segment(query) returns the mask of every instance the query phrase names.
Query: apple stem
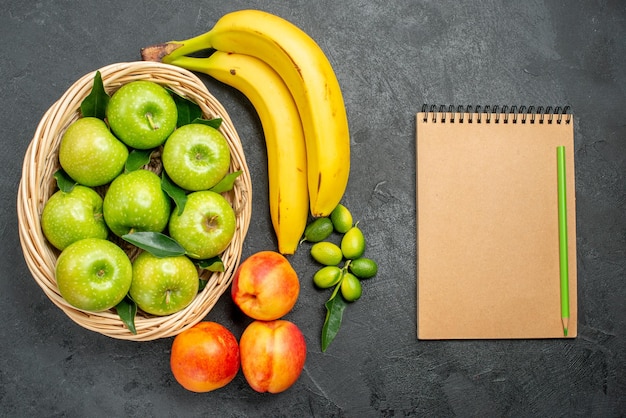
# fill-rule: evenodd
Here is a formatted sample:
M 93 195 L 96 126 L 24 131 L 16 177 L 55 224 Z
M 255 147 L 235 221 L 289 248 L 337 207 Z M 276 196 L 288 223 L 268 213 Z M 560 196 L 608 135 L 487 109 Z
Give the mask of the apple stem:
M 147 112 L 145 116 L 152 130 L 156 130 L 158 129 L 158 125 L 157 127 L 154 122 L 152 113 L 151 112 Z
M 165 301 L 166 305 L 169 305 L 170 303 L 170 297 L 171 291 L 169 290 L 167 290 L 166 293 Z
M 214 215 L 206 219 L 206 225 L 205 223 L 206 229 L 206 230 L 210 230 L 209 231 L 215 228 L 217 220 L 218 220 L 219 216 L 218 215 Z

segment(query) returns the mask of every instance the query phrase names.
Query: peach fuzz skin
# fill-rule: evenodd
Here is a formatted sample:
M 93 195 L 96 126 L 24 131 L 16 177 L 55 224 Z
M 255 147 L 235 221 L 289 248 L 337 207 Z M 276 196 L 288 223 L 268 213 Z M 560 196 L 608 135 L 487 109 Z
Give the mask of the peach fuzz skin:
M 234 275 L 231 290 L 232 299 L 242 312 L 253 319 L 268 321 L 277 319 L 287 314 L 294 306 L 299 295 L 300 285 L 297 274 L 287 259 L 282 255 L 273 251 L 262 251 L 252 255 L 242 262 Z
M 177 335 L 174 340 L 171 350 L 170 365 L 173 374 L 178 383 L 186 389 L 193 392 L 209 392 L 224 386 L 233 380 L 240 368 L 240 353 L 236 337 L 225 327 L 215 322 L 203 321 Z
M 275 320 L 273 321 L 254 321 L 245 329 L 240 339 L 241 368 L 245 378 L 251 388 L 258 392 L 280 393 L 286 390 L 296 382 L 303 370 L 306 358 L 306 341 L 301 331 L 294 323 L 284 320 Z

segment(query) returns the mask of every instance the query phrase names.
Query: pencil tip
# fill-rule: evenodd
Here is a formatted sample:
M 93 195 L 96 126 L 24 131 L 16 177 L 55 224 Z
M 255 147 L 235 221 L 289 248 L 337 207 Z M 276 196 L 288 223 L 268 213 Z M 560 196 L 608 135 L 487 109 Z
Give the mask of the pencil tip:
M 562 323 L 564 336 L 566 337 L 568 336 L 568 332 L 569 318 L 562 318 Z

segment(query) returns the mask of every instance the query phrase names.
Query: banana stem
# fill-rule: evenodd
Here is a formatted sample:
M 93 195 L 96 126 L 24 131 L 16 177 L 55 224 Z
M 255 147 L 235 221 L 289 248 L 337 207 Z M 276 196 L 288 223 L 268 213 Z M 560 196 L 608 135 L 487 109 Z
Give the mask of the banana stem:
M 168 62 L 168 63 L 191 71 L 202 72 L 206 72 L 207 69 L 210 68 L 211 63 L 210 56 L 205 58 L 182 56 L 175 59 Z
M 202 50 L 211 48 L 211 30 L 198 36 L 181 41 L 171 41 L 142 48 L 141 53 L 142 59 L 146 61 L 159 61 L 165 63 L 171 63 L 178 58 L 190 54 L 198 52 Z

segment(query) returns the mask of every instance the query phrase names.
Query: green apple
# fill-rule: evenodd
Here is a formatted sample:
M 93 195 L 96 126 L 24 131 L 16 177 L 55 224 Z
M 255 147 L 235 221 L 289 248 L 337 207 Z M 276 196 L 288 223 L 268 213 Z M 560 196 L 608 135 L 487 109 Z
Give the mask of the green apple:
M 106 109 L 106 116 L 113 132 L 120 140 L 132 148 L 141 149 L 150 149 L 160 146 L 176 128 L 178 116 L 176 104 L 169 92 L 163 87 L 155 82 L 144 80 L 136 80 L 128 83 L 119 88 L 111 97 Z
M 131 232 L 145 231 L 160 232 L 164 230 L 167 225 L 170 216 L 171 204 L 170 199 L 162 189 L 160 177 L 150 170 L 140 169 L 131 172 L 120 174 L 110 185 L 105 195 L 103 203 L 103 212 L 105 221 L 112 232 L 118 236 L 122 236 Z
M 141 310 L 147 313 L 160 316 L 167 315 L 180 311 L 190 304 L 198 293 L 199 285 L 199 277 L 197 268 L 190 259 L 183 255 L 172 257 L 157 257 L 148 252 L 142 252 L 133 263 L 133 278 L 129 292 L 130 296 Z
M 210 191 L 197 191 L 189 194 L 182 214 L 178 215 L 178 211 L 173 211 L 169 223 L 169 235 L 178 242 L 185 250 L 188 256 L 197 259 L 207 259 L 218 255 L 225 250 L 233 238 L 236 228 L 236 217 L 233 209 L 227 200 L 220 194 Z
M 44 235 L 55 248 L 62 250 L 72 243 L 84 238 L 97 238 L 106 239 L 109 232 L 103 217 L 102 209 L 103 205 L 103 200 L 99 194 L 89 187 L 75 185 L 71 191 L 65 192 L 60 190 L 54 193 L 45 204 L 41 217 L 41 224 Z
M 61 296 L 70 304 L 78 309 L 97 312 L 109 309 L 117 305 L 127 294 L 130 288 L 132 279 L 132 263 L 126 254 L 120 247 L 108 240 L 96 238 L 87 238 L 75 242 L 62 251 L 57 261 L 55 270 L 56 280 Z
M 70 177 L 80 184 L 93 187 L 103 185 L 113 180 L 123 169 L 129 153 L 128 148 L 113 135 L 103 120 L 93 117 L 84 117 L 78 119 L 70 125 L 63 135 L 59 148 L 59 161 L 61 166 Z
M 209 189 L 219 182 L 228 172 L 231 158 L 229 146 L 224 136 L 216 129 L 207 125 L 193 123 L 181 127 L 172 133 L 165 143 L 161 156 L 164 169 L 174 183 L 184 189 L 196 191 Z

